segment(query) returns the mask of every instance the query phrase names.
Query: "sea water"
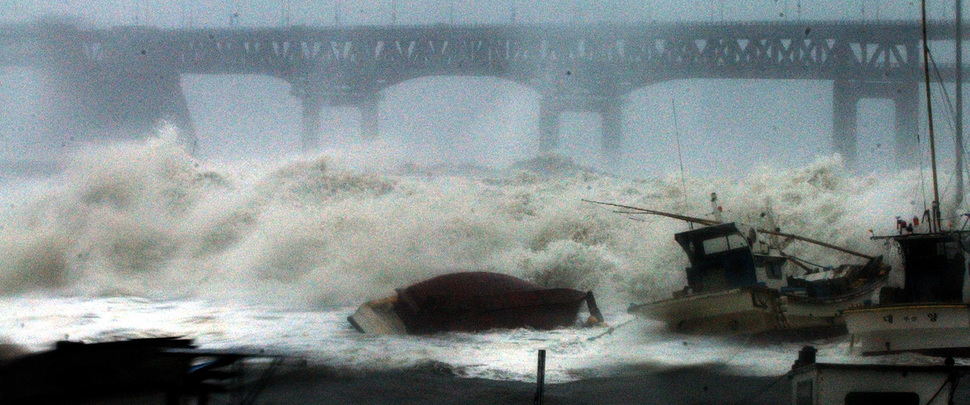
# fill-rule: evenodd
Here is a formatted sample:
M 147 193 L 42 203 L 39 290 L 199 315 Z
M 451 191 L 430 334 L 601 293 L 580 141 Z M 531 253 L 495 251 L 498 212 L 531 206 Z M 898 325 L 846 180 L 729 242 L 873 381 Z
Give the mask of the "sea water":
M 799 234 L 899 262 L 890 246 L 869 236 L 894 232 L 895 217 L 923 211 L 916 199 L 924 180 L 917 169 L 881 176 L 852 175 L 837 157 L 822 158 L 803 168 L 760 167 L 741 178 L 698 178 L 679 173 L 649 178 L 618 177 L 579 166 L 564 157 L 548 156 L 497 168 L 405 165 L 377 168 L 361 163 L 368 153 L 327 151 L 272 161 L 223 163 L 197 161 L 168 136 L 143 141 L 83 148 L 66 159 L 64 170 L 52 178 L 8 181 L 0 201 L 3 231 L 0 235 L 1 342 L 32 351 L 48 349 L 57 340 L 105 341 L 148 336 L 186 336 L 203 348 L 261 350 L 349 372 L 400 369 L 428 364 L 445 366 L 462 376 L 525 381 L 535 380 L 537 350 L 546 349 L 546 381 L 559 382 L 608 375 L 629 366 L 671 367 L 717 363 L 749 375 L 778 375 L 788 371 L 802 344 L 818 345 L 820 361 L 854 361 L 847 337 L 815 342 L 773 343 L 668 334 L 660 323 L 633 318 L 624 311 L 629 304 L 666 298 L 685 284 L 685 258 L 672 237 L 689 225 L 669 218 L 625 214 L 581 200 L 596 200 L 710 218 L 710 193 L 716 192 L 726 220 Z M 486 270 L 514 275 L 550 287 L 566 287 L 594 291 L 610 327 L 566 328 L 551 331 L 517 330 L 411 336 L 357 334 L 345 319 L 362 302 L 392 294 L 395 288 L 457 270 Z M 813 245 L 795 243 L 787 251 L 828 266 L 852 260 Z

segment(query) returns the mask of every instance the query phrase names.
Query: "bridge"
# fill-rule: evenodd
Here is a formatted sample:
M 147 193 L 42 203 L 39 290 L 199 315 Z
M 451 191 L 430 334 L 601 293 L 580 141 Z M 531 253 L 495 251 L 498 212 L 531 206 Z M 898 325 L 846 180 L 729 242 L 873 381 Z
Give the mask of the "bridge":
M 921 83 L 921 28 L 917 22 L 890 21 L 886 22 L 791 22 L 576 25 L 401 26 L 160 29 L 141 26 L 89 29 L 53 22 L 0 27 L 0 66 L 22 66 L 40 69 L 54 79 L 56 93 L 48 125 L 50 136 L 70 136 L 67 131 L 94 134 L 130 134 L 132 130 L 145 130 L 164 118 L 181 128 L 190 143 L 196 141 L 192 121 L 180 83 L 181 74 L 264 74 L 285 80 L 302 105 L 302 143 L 305 150 L 319 146 L 320 115 L 322 107 L 348 105 L 359 108 L 364 137 L 377 137 L 382 89 L 425 76 L 491 76 L 522 84 L 541 94 L 538 141 L 541 150 L 553 150 L 559 142 L 558 116 L 565 111 L 596 112 L 602 116 L 602 150 L 606 156 L 618 156 L 623 143 L 622 108 L 631 91 L 660 82 L 690 78 L 827 80 L 833 82 L 833 144 L 851 162 L 856 155 L 856 106 L 862 98 L 891 99 L 895 105 L 897 158 L 915 148 Z M 936 22 L 930 28 L 931 40 L 951 40 L 954 34 L 952 25 Z M 953 64 L 941 67 L 945 77 L 954 76 Z

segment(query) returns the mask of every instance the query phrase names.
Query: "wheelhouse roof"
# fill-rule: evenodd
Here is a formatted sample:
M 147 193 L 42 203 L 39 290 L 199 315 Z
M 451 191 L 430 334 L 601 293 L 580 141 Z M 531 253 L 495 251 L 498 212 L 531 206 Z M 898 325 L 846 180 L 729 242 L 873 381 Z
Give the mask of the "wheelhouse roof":
M 719 224 L 707 226 L 696 229 L 675 234 L 675 239 L 684 249 L 688 249 L 688 242 L 696 240 L 703 240 L 735 234 L 741 234 L 735 223 L 722 223 L 724 224 Z

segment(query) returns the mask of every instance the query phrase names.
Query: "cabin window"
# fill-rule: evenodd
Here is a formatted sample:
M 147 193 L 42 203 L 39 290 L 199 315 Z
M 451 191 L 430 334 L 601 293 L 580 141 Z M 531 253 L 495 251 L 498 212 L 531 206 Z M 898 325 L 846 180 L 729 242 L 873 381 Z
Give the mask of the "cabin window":
M 745 238 L 738 234 L 732 234 L 725 237 L 721 237 L 709 239 L 703 241 L 704 254 L 710 254 L 722 252 L 747 246 Z
M 891 405 L 920 405 L 920 399 L 918 394 L 911 392 L 851 392 L 846 395 L 844 405 L 866 405 L 870 404 Z
M 814 405 L 814 391 L 813 380 L 805 380 L 797 383 L 796 388 L 796 392 L 795 405 Z
M 734 249 L 743 247 L 747 247 L 748 245 L 747 239 L 743 236 L 738 234 L 733 234 L 728 236 L 729 244 L 731 249 Z
M 955 242 L 950 242 L 945 244 L 945 254 L 948 259 L 952 260 L 962 253 L 960 246 Z
M 763 266 L 765 274 L 768 279 L 772 279 L 779 280 L 783 278 L 782 263 L 775 261 L 767 261 Z
M 728 249 L 727 238 L 720 238 L 709 239 L 703 241 L 703 246 L 705 254 L 711 254 L 725 251 Z

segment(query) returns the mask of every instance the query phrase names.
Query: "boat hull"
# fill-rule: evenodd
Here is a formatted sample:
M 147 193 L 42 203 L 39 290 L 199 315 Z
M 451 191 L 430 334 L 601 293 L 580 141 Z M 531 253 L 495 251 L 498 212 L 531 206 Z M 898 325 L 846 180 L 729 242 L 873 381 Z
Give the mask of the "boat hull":
M 852 339 L 852 352 L 864 355 L 879 355 L 904 352 L 911 352 L 941 356 L 970 356 L 970 306 L 963 304 L 932 304 L 923 304 L 876 306 L 845 311 L 846 325 Z
M 591 315 L 602 320 L 591 293 L 572 289 L 560 288 L 556 289 L 540 288 L 530 283 L 508 276 L 494 273 L 476 272 L 445 275 L 397 291 L 397 295 L 364 303 L 347 319 L 359 332 L 391 334 L 427 334 L 439 332 L 477 332 L 492 329 L 511 329 L 518 328 L 551 329 L 575 324 L 579 310 L 584 302 L 589 305 Z
M 774 305 L 774 298 L 766 291 L 751 289 L 735 289 L 704 294 L 697 294 L 679 298 L 674 298 L 631 307 L 629 313 L 664 322 L 670 331 L 692 334 L 735 334 L 745 332 L 756 333 L 774 329 L 777 322 L 773 318 L 773 311 L 770 307 Z
M 829 301 L 808 299 L 801 297 L 782 294 L 775 290 L 757 287 L 748 287 L 707 293 L 689 295 L 631 307 L 629 313 L 664 322 L 670 331 L 678 333 L 708 335 L 767 335 L 771 334 L 821 337 L 842 335 L 846 330 L 841 311 L 854 305 L 860 305 L 867 298 L 858 296 Z
M 382 299 L 370 301 L 363 304 L 347 319 L 357 331 L 365 333 L 390 334 L 406 334 L 407 330 L 403 322 L 394 309 L 397 299 L 396 297 L 390 297 Z

